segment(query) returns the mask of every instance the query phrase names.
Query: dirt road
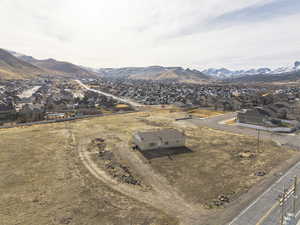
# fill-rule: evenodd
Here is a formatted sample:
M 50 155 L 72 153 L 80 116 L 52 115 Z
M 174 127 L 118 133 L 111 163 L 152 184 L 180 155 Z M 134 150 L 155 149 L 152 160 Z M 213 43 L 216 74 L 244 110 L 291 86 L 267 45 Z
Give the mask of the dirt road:
M 121 146 L 122 151 L 120 151 L 122 158 L 129 161 L 131 165 L 135 165 L 135 169 L 139 172 L 147 184 L 151 184 L 152 189 L 148 191 L 142 191 L 142 190 L 127 184 L 119 183 L 104 171 L 98 167 L 92 159 L 93 154 L 95 153 L 87 151 L 87 144 L 92 140 L 84 139 L 76 139 L 75 135 L 73 135 L 70 128 L 69 131 L 78 150 L 79 156 L 85 166 L 93 176 L 106 184 L 115 190 L 125 195 L 163 211 L 169 215 L 178 218 L 182 225 L 199 225 L 203 223 L 202 219 L 206 212 L 200 205 L 194 205 L 187 202 L 180 195 L 168 182 L 165 178 L 155 172 L 150 165 L 146 163 L 139 157 L 139 153 L 131 150 L 126 146 Z

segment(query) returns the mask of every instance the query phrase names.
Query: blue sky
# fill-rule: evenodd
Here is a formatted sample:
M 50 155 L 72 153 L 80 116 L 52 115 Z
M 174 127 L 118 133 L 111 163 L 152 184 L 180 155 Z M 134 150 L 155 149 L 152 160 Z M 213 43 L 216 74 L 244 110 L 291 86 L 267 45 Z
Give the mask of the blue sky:
M 216 17 L 209 21 L 208 25 L 223 25 L 225 26 L 237 24 L 244 24 L 257 22 L 261 22 L 271 20 L 276 18 L 285 17 L 295 14 L 299 14 L 300 10 L 300 0 L 277 0 L 261 5 L 257 5 L 246 7 L 241 9 L 226 13 L 220 16 Z
M 1 0 L 0 21 L 1 30 L 0 47 L 17 51 L 40 58 L 54 58 L 92 67 L 113 67 L 158 65 L 190 67 L 199 69 L 213 67 L 226 67 L 232 69 L 245 69 L 269 66 L 273 68 L 290 64 L 300 59 L 300 0 L 133 0 L 6 0 Z

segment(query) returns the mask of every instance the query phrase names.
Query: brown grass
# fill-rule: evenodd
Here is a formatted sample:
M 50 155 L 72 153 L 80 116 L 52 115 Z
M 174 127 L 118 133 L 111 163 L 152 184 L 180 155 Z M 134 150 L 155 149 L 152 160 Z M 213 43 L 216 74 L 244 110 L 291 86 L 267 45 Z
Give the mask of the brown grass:
M 225 132 L 203 127 L 197 127 L 183 122 L 175 122 L 175 118 L 181 117 L 184 113 L 177 111 L 170 113 L 168 109 L 160 110 L 144 113 L 134 113 L 129 115 L 103 117 L 76 124 L 78 130 L 82 131 L 89 136 L 101 137 L 107 140 L 109 149 L 117 148 L 116 143 L 130 143 L 132 133 L 136 131 L 143 130 L 159 129 L 165 127 L 172 127 L 184 131 L 187 136 L 187 147 L 194 152 L 172 156 L 173 161 L 166 157 L 156 158 L 151 160 L 151 166 L 158 172 L 166 177 L 173 186 L 177 188 L 189 201 L 209 207 L 213 207 L 212 203 L 222 194 L 228 195 L 231 202 L 238 197 L 263 178 L 263 177 L 254 176 L 256 172 L 261 171 L 268 173 L 281 163 L 290 158 L 296 153 L 291 150 L 281 148 L 271 142 L 262 142 L 260 146 L 260 151 L 256 153 L 256 147 L 257 141 L 255 138 Z M 256 158 L 250 159 L 243 159 L 239 157 L 245 152 L 249 152 L 254 154 Z
M 1 224 L 6 225 L 26 224 L 31 225 L 68 224 L 83 225 L 81 224 L 97 225 L 101 224 L 106 225 L 150 224 L 169 225 L 177 224 L 177 222 L 163 213 L 157 210 L 117 193 L 99 181 L 95 180 L 82 165 L 81 161 L 79 161 L 75 146 L 68 132 L 67 124 L 62 124 L 44 125 L 22 128 L 16 128 L 5 130 L 0 130 L 0 170 L 1 174 L 0 179 L 0 212 Z M 85 130 L 77 132 L 84 134 Z M 84 124 L 86 121 L 78 122 Z
M 202 127 L 198 127 L 182 121 L 176 123 L 175 119 L 187 113 L 178 110 L 170 113 L 169 109 L 119 115 L 114 115 L 82 120 L 66 123 L 0 130 L 0 173 L 0 216 L 5 225 L 20 224 L 59 224 L 69 219 L 75 224 L 118 224 L 123 225 L 132 224 L 141 224 L 148 220 L 153 224 L 177 224 L 175 220 L 161 212 L 115 192 L 101 182 L 94 179 L 83 166 L 77 155 L 76 146 L 71 137 L 70 132 L 77 138 L 104 138 L 109 149 L 114 152 L 122 151 L 120 146 L 129 148 L 132 133 L 139 130 L 144 130 L 171 127 L 184 131 L 187 136 L 187 147 L 193 152 L 175 155 L 170 158 L 166 156 L 151 159 L 152 169 L 166 178 L 171 185 L 189 202 L 202 205 L 207 208 L 215 208 L 214 201 L 222 194 L 227 195 L 232 202 L 265 177 L 254 176 L 257 171 L 264 171 L 268 174 L 279 165 L 296 154 L 294 151 L 277 147 L 273 142 L 262 142 L 258 153 L 256 147 L 256 139 L 241 135 L 237 135 Z M 240 158 L 248 155 L 254 155 L 254 158 Z

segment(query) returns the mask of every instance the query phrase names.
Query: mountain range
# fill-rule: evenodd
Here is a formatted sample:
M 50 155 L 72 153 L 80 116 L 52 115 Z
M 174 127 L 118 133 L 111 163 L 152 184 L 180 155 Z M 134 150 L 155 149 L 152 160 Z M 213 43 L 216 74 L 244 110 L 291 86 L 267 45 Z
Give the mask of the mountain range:
M 209 76 L 204 74 L 197 70 L 185 69 L 181 67 L 174 67 L 152 66 L 147 67 L 136 67 L 114 68 L 101 68 L 97 70 L 102 76 L 106 77 L 115 78 L 120 79 L 118 78 L 123 78 L 137 80 L 137 79 L 142 80 L 174 80 L 180 82 L 193 82 L 204 83 L 213 79 Z
M 27 79 L 42 75 L 46 76 L 72 78 L 84 78 L 107 77 L 116 79 L 151 80 L 161 80 L 159 81 L 170 80 L 181 82 L 205 83 L 212 82 L 219 80 L 227 82 L 251 82 L 300 80 L 300 61 L 296 61 L 293 66 L 287 67 L 280 67 L 277 69 L 273 70 L 269 68 L 264 68 L 245 70 L 229 70 L 225 68 L 217 69 L 212 68 L 201 71 L 193 69 L 185 69 L 181 67 L 166 67 L 160 66 L 138 67 L 110 68 L 92 68 L 76 65 L 69 62 L 59 61 L 51 58 L 41 60 L 36 58 L 12 51 L 0 49 L 0 79 Z
M 224 68 L 217 69 L 213 68 L 207 69 L 202 71 L 202 73 L 203 73 L 218 79 L 226 79 L 230 78 L 232 79 L 247 76 L 255 75 L 272 74 L 276 75 L 290 73 L 300 70 L 300 61 L 296 61 L 293 66 L 285 67 L 280 67 L 276 69 L 271 69 L 266 67 L 264 68 L 253 69 L 247 70 L 231 70 Z
M 95 69 L 76 65 L 68 62 L 64 62 L 53 59 L 40 60 L 33 57 L 12 51 L 1 49 L 2 55 L 0 55 L 0 72 L 5 71 L 0 74 L 0 79 L 18 79 L 31 78 L 38 75 L 46 75 L 54 77 L 73 77 L 71 78 L 80 77 L 84 78 L 107 77 L 119 79 L 122 78 L 131 79 L 154 80 L 172 80 L 180 82 L 190 82 L 205 83 L 213 79 L 212 78 L 196 70 L 185 69 L 181 67 L 166 67 L 160 66 L 138 67 L 112 68 L 103 68 Z M 25 64 L 22 68 L 18 64 Z M 10 64 L 10 67 L 6 66 Z
M 299 69 L 288 72 L 278 73 L 278 72 L 274 74 L 274 73 L 261 74 L 247 75 L 235 77 L 231 78 L 223 79 L 224 82 L 237 83 L 259 83 L 263 82 L 268 83 L 277 82 L 299 82 L 300 80 L 300 71 Z

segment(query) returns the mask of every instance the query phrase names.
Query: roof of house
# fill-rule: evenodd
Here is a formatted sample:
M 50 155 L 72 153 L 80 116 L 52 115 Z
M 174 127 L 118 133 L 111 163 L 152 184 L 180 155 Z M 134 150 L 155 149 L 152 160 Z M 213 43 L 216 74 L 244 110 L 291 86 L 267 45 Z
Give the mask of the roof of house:
M 179 131 L 175 129 L 164 129 L 160 130 L 156 130 L 143 132 L 138 132 L 134 134 L 139 137 L 142 141 L 158 141 L 162 139 L 179 138 L 181 138 L 185 135 Z

